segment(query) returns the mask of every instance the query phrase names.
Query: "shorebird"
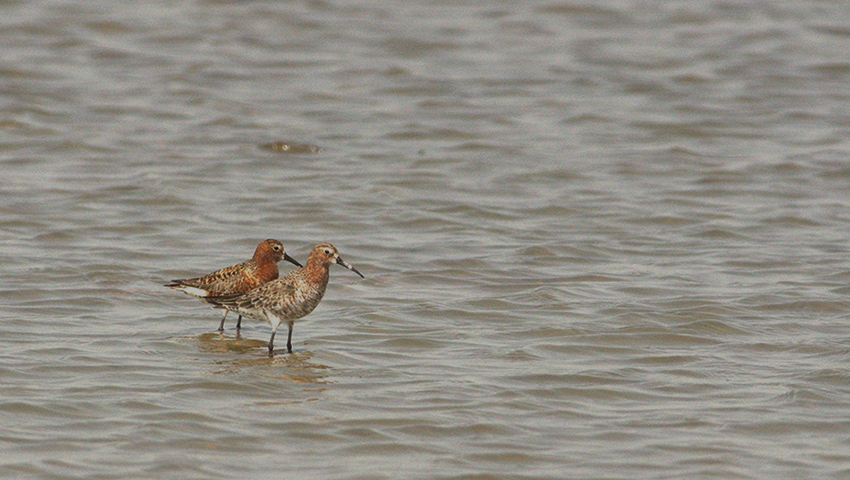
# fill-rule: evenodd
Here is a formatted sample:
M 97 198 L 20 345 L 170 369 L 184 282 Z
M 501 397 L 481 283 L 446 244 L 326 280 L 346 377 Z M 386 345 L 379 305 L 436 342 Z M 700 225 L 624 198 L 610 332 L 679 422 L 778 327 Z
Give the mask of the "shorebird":
M 277 328 L 283 323 L 288 324 L 287 352 L 292 354 L 292 332 L 295 321 L 311 313 L 316 307 L 324 295 L 329 279 L 329 266 L 334 263 L 344 266 L 360 276 L 366 278 L 356 269 L 341 259 L 336 248 L 329 243 L 320 243 L 313 248 L 304 267 L 242 294 L 214 296 L 207 297 L 205 300 L 244 316 L 267 322 L 271 325 L 272 331 L 268 346 L 269 356 L 274 356 L 274 340 Z
M 283 259 L 302 268 L 302 264 L 287 254 L 281 242 L 273 239 L 266 239 L 258 245 L 252 258 L 241 263 L 217 270 L 202 277 L 186 279 L 173 280 L 165 286 L 198 298 L 202 301 L 209 302 L 207 298 L 216 295 L 235 295 L 243 293 L 278 278 L 279 274 L 277 263 Z M 226 307 L 218 330 L 222 332 L 228 311 Z M 236 329 L 241 329 L 241 314 L 237 321 Z

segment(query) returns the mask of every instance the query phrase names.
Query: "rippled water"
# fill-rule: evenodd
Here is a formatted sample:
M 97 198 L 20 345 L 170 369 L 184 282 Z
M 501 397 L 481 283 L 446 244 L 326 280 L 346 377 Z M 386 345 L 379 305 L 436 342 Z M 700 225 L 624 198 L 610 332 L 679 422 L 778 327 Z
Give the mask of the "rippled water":
M 848 333 L 850 253 L 850 88 L 850 8 L 841 2 L 429 2 L 141 2 L 1 2 L 0 7 L 0 260 L 2 267 L 0 348 L 0 476 L 7 478 L 564 478 L 846 478 L 850 473 L 850 387 Z M 316 311 L 295 327 L 293 355 L 266 356 L 269 326 L 246 318 L 238 335 L 232 319 L 223 335 L 216 333 L 220 313 L 160 285 L 173 278 L 198 275 L 248 258 L 258 240 L 278 237 L 300 261 L 318 241 L 331 241 L 367 278 L 334 267 L 326 297 Z

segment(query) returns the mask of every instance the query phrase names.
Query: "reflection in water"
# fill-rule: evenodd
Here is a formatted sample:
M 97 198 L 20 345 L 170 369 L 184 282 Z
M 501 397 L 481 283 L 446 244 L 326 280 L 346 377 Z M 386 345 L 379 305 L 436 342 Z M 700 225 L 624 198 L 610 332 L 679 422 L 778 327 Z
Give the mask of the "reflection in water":
M 244 339 L 237 330 L 236 335 L 231 337 L 219 332 L 211 332 L 202 334 L 197 337 L 200 350 L 207 353 L 233 353 L 246 354 L 258 348 L 267 347 L 267 343 L 259 340 L 248 339 Z
M 221 369 L 211 372 L 217 374 L 235 374 L 245 369 L 262 367 L 269 368 L 265 372 L 259 373 L 267 377 L 283 379 L 295 384 L 327 384 L 326 377 L 327 366 L 310 362 L 314 354 L 308 351 L 276 355 L 272 357 L 268 357 L 267 343 L 263 341 L 243 338 L 238 331 L 233 337 L 217 332 L 203 333 L 197 337 L 199 351 L 206 353 L 227 354 L 226 358 L 214 361 Z

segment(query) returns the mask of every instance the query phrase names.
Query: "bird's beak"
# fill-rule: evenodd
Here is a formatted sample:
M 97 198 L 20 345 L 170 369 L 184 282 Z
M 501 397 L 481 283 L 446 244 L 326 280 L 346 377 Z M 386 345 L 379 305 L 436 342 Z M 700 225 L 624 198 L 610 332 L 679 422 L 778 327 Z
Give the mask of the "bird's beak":
M 284 253 L 283 259 L 299 267 L 303 267 L 303 265 L 301 264 L 287 253 Z
M 337 257 L 336 263 L 345 267 L 357 274 L 362 278 L 366 277 L 362 274 L 355 268 L 351 265 L 346 262 L 339 257 Z

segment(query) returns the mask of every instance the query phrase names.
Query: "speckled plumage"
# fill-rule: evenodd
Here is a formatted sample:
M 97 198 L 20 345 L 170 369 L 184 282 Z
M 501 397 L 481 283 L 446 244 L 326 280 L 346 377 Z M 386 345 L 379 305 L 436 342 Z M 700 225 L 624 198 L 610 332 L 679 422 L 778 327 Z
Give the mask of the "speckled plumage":
M 273 345 L 276 331 L 283 322 L 289 326 L 287 345 L 287 352 L 292 353 L 291 339 L 293 326 L 296 320 L 305 316 L 312 312 L 320 302 L 325 292 L 329 278 L 329 266 L 334 263 L 344 266 L 363 277 L 360 272 L 340 258 L 337 249 L 329 243 L 320 243 L 313 248 L 303 268 L 239 295 L 209 296 L 206 300 L 242 315 L 268 322 L 273 330 L 269 341 L 269 356 L 274 355 Z
M 300 267 L 303 266 L 287 254 L 281 242 L 273 239 L 266 239 L 258 245 L 252 258 L 244 262 L 217 270 L 202 277 L 195 278 L 174 280 L 165 286 L 196 297 L 203 301 L 210 303 L 207 297 L 222 295 L 238 295 L 278 278 L 279 274 L 277 263 L 284 259 Z M 224 330 L 224 324 L 228 311 L 225 306 L 225 311 L 219 327 L 220 332 Z M 241 327 L 241 314 L 237 322 L 237 329 Z

